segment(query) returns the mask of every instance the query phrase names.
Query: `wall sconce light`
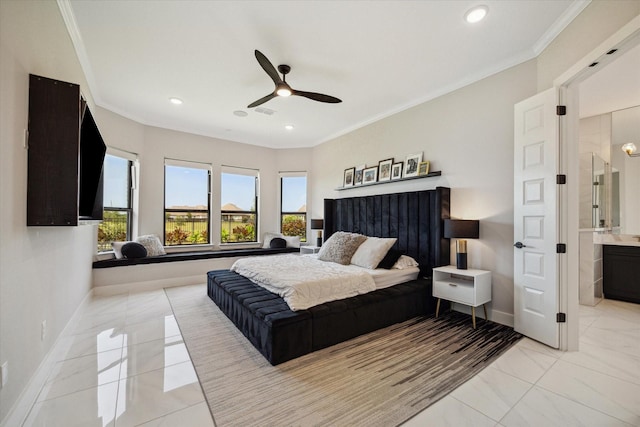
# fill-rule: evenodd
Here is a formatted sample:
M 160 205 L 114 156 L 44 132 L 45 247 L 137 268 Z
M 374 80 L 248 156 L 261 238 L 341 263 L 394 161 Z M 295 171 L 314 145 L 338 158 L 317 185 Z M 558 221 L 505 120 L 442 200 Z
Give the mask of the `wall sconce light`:
M 623 145 L 622 146 L 622 151 L 624 151 L 628 156 L 632 157 L 636 157 L 640 156 L 640 153 L 636 152 L 637 148 L 634 143 L 630 142 Z
M 317 233 L 317 241 L 316 245 L 317 247 L 321 247 L 323 238 L 322 239 L 323 225 L 323 219 L 311 219 L 311 229 L 314 230 L 318 230 Z
M 464 220 L 444 219 L 444 238 L 456 238 L 456 268 L 462 270 L 467 269 L 467 243 L 465 239 L 470 238 L 479 238 L 479 220 Z

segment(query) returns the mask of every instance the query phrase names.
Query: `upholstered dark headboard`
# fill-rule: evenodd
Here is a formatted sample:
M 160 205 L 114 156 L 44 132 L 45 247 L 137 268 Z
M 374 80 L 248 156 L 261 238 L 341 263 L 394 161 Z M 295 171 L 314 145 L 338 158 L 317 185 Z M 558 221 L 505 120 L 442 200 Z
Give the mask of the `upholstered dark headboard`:
M 397 237 L 398 239 L 394 247 L 417 260 L 421 269 L 421 276 L 431 277 L 433 267 L 450 264 L 450 240 L 443 238 L 443 220 L 450 217 L 450 188 L 438 187 L 432 190 L 337 199 L 324 199 L 324 237 L 326 241 L 335 231 L 349 231 L 377 237 Z

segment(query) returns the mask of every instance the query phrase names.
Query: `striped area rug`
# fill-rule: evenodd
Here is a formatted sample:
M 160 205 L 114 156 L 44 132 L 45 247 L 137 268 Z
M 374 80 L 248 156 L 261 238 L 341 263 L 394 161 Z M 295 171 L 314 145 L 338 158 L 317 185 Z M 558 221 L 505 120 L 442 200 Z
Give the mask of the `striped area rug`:
M 388 426 L 399 425 L 441 398 L 475 375 L 522 337 L 508 327 L 480 320 L 474 331 L 469 316 L 454 311 L 437 317 L 418 318 L 371 333 L 273 367 L 263 358 L 207 296 L 205 284 L 165 289 L 217 426 Z

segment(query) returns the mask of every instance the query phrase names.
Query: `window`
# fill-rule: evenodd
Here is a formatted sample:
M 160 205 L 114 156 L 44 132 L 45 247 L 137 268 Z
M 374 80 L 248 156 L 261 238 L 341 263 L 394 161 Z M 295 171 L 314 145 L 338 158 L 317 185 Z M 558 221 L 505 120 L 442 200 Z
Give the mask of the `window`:
M 258 191 L 259 179 L 257 170 L 227 167 L 223 167 L 221 178 L 221 243 L 257 242 L 258 207 Z
M 281 224 L 281 233 L 286 236 L 300 236 L 301 241 L 306 241 L 307 218 L 306 217 L 306 200 L 307 196 L 306 192 L 307 182 L 306 174 L 302 173 L 281 173 L 281 212 L 280 216 Z
M 165 178 L 164 241 L 166 246 L 204 244 L 210 243 L 209 225 L 210 221 L 210 165 L 206 164 L 168 159 L 165 159 Z
M 134 154 L 123 152 L 118 152 L 110 149 L 105 157 L 103 169 L 104 188 L 103 199 L 104 209 L 103 220 L 98 227 L 98 252 L 112 250 L 111 243 L 115 241 L 124 241 L 131 240 L 132 200 L 132 171 L 134 162 L 136 158 Z

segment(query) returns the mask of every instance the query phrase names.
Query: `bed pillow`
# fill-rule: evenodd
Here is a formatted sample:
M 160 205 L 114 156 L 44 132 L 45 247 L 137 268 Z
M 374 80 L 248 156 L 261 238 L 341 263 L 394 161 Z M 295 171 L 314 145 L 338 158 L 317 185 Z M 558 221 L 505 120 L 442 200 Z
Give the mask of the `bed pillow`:
M 123 255 L 121 251 L 123 246 L 128 243 L 131 243 L 127 241 L 117 241 L 111 243 L 115 256 L 116 259 L 122 259 Z
M 299 248 L 300 246 L 300 237 L 298 236 L 284 236 L 282 237 L 286 242 L 286 247 Z
M 278 233 L 274 233 L 268 232 L 264 234 L 263 239 L 263 248 L 266 249 L 271 248 L 270 243 L 272 239 L 277 238 L 283 238 L 282 234 Z
M 147 256 L 152 256 L 165 255 L 166 253 L 162 244 L 159 238 L 155 235 L 145 235 L 139 236 L 136 240 L 136 242 L 141 244 L 145 248 L 147 252 Z
M 402 269 L 419 266 L 419 264 L 412 257 L 405 255 L 401 255 L 396 263 L 394 264 L 393 269 Z
M 392 269 L 395 264 L 398 260 L 402 254 L 402 252 L 398 250 L 391 248 L 387 253 L 380 262 L 376 268 L 388 269 Z
M 287 242 L 284 238 L 276 237 L 270 240 L 270 248 L 286 248 L 287 246 Z
M 147 251 L 145 247 L 139 243 L 135 242 L 128 242 L 122 246 L 121 251 L 123 257 L 129 259 L 143 258 L 147 256 Z
M 368 237 L 356 250 L 351 259 L 351 264 L 370 269 L 375 269 L 385 256 L 389 250 L 396 242 L 398 238 L 390 238 Z
M 324 261 L 329 261 L 338 263 L 344 265 L 349 265 L 351 262 L 351 258 L 360 245 L 366 240 L 366 236 L 360 234 L 344 232 L 339 231 L 335 233 L 323 244 L 318 253 L 318 259 Z

